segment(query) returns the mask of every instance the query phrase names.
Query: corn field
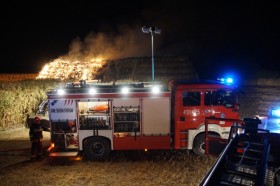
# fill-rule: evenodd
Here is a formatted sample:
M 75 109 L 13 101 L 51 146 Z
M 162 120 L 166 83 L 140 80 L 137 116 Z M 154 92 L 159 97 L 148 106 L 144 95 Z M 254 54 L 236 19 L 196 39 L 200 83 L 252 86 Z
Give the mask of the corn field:
M 9 77 L 6 73 L 5 75 L 1 75 L 0 88 L 0 129 L 2 130 L 14 128 L 21 127 L 26 124 L 26 120 L 29 115 L 35 112 L 39 105 L 42 100 L 46 98 L 46 90 L 50 89 L 59 84 L 59 82 L 54 80 L 42 80 L 28 79 L 27 77 L 32 77 L 27 74 L 26 76 L 22 75 L 17 76 L 13 74 Z

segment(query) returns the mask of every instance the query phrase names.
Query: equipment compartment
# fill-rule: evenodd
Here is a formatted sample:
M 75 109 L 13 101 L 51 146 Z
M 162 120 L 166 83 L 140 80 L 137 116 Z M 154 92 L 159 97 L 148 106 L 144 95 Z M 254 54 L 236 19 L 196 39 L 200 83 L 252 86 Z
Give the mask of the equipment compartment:
M 126 106 L 128 107 L 115 107 L 113 108 L 114 114 L 114 132 L 140 132 L 140 116 L 139 107 L 131 107 Z
M 109 100 L 92 100 L 94 101 L 80 102 L 79 103 L 79 120 L 80 130 L 92 130 L 99 129 L 103 130 L 110 129 L 110 113 Z

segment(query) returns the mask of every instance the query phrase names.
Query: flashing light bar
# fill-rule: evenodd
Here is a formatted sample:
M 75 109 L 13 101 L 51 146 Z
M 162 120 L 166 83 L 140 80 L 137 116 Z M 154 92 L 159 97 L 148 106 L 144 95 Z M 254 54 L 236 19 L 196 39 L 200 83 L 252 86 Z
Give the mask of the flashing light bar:
M 96 84 L 91 84 L 90 86 L 85 84 L 83 87 L 79 85 L 80 86 L 74 86 L 77 84 L 73 83 L 66 83 L 66 89 L 62 88 L 60 88 L 52 90 L 52 92 L 58 95 L 62 96 L 66 94 L 66 92 L 70 93 L 72 92 L 71 90 L 73 89 L 67 89 L 70 88 L 80 88 L 81 91 L 74 92 L 76 93 L 80 92 L 84 93 L 86 92 L 91 95 L 99 93 L 99 87 L 104 93 L 103 88 L 106 89 L 111 87 L 107 85 L 111 85 L 112 88 L 116 88 L 116 90 L 120 88 L 120 93 L 125 94 L 125 95 L 130 93 L 134 91 L 134 89 L 138 91 L 139 90 L 143 87 L 143 91 L 147 91 L 148 88 L 150 92 L 154 94 L 159 94 L 162 90 L 163 85 L 159 83 L 141 82 L 143 83 L 131 84 L 123 84 L 123 86 L 120 87 L 110 83 L 98 83 L 98 85 L 97 86 L 93 86 Z M 118 84 L 118 85 L 122 85 L 122 84 Z M 104 86 L 104 87 L 101 86 L 105 85 Z
M 221 81 L 221 83 L 230 84 L 234 84 L 234 82 L 233 78 L 229 77 L 227 78 L 219 78 L 217 79 Z

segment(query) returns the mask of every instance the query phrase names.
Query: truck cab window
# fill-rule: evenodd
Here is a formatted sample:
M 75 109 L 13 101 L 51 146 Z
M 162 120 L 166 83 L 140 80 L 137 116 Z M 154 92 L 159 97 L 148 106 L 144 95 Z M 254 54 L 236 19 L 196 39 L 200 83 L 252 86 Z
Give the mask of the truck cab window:
M 232 91 L 231 90 L 227 90 L 219 89 L 221 90 L 213 91 L 209 91 L 205 92 L 204 100 L 204 104 L 207 106 L 223 106 L 229 108 L 233 108 L 234 106 L 234 95 Z
M 212 94 L 212 92 L 210 91 L 206 91 L 204 97 L 204 105 L 207 106 L 211 106 L 211 102 L 212 98 L 211 100 Z
M 200 92 L 190 92 L 184 91 L 186 92 L 183 92 L 182 96 L 183 106 L 199 106 L 200 104 Z
M 39 111 L 38 109 L 37 114 L 46 114 L 48 111 L 48 100 L 47 99 L 43 101 L 42 101 L 39 106 Z

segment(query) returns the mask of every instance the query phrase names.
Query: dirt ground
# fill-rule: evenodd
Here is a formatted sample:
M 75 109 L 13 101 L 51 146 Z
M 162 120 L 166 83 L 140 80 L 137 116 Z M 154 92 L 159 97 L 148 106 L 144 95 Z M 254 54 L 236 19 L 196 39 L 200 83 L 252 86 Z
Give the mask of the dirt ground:
M 0 131 L 0 169 L 7 167 L 26 161 L 30 160 L 30 150 L 31 144 L 29 140 L 29 130 L 25 128 L 19 128 L 17 129 L 10 130 L 4 131 Z M 48 132 L 43 132 L 44 140 L 43 144 L 44 150 L 49 146 L 50 142 L 50 133 Z
M 216 159 L 216 157 L 209 156 L 203 157 L 198 157 L 187 151 L 167 151 L 139 152 L 135 151 L 131 152 L 112 152 L 109 159 L 102 162 L 89 162 L 82 159 L 49 159 L 47 151 L 42 159 L 34 162 L 30 162 L 30 142 L 28 138 L 28 129 L 22 128 L 14 130 L 0 132 L 0 185 L 118 185 L 169 185 L 191 185 L 195 186 L 199 184 Z M 49 133 L 44 131 L 44 146 L 46 150 L 49 143 Z

